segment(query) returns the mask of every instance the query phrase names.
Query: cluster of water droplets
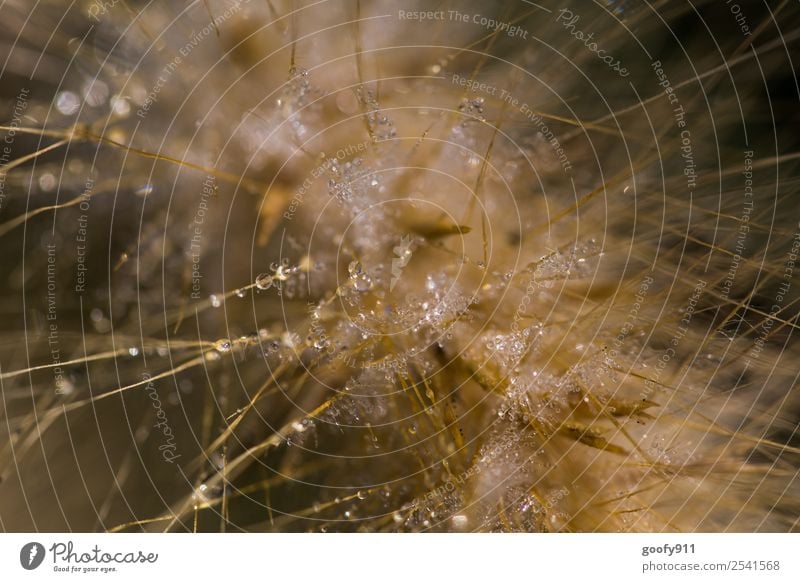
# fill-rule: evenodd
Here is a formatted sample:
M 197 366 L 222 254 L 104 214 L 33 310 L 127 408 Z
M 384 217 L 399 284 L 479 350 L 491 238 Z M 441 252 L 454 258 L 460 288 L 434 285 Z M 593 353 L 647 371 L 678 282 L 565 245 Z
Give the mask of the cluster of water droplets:
M 595 355 L 572 365 L 562 374 L 554 375 L 546 373 L 534 367 L 535 363 L 519 366 L 513 369 L 509 376 L 508 387 L 498 408 L 498 418 L 509 422 L 529 425 L 532 421 L 541 426 L 550 428 L 559 426 L 567 412 L 580 404 L 590 400 L 584 394 L 584 388 L 599 391 L 603 389 L 606 383 L 606 376 L 601 367 L 601 355 Z
M 465 97 L 460 104 L 458 109 L 461 114 L 462 112 L 464 119 L 460 122 L 461 127 L 465 127 L 471 123 L 486 121 L 484 115 L 485 109 L 485 101 L 483 97 L 475 97 L 471 98 Z
M 457 122 L 453 124 L 451 130 L 450 141 L 461 146 L 448 155 L 456 154 L 462 161 L 464 170 L 471 176 L 479 170 L 482 164 L 482 158 L 477 152 L 481 131 L 486 129 L 484 122 L 485 100 L 481 97 L 463 98 L 457 110 L 461 113 Z
M 595 272 L 597 265 L 597 260 L 604 255 L 595 239 L 591 239 L 577 244 L 567 249 L 557 249 L 528 266 L 528 270 L 533 274 L 535 280 L 540 283 L 562 279 L 578 279 L 592 276 Z
M 311 84 L 308 71 L 302 68 L 292 67 L 289 71 L 289 78 L 276 101 L 277 109 L 283 118 L 287 120 L 294 136 L 299 139 L 307 139 L 309 132 L 309 124 L 319 113 L 319 105 L 312 102 L 319 96 L 319 92 Z
M 366 111 L 365 116 L 369 128 L 370 134 L 375 142 L 379 142 L 394 139 L 397 134 L 393 121 L 382 111 L 378 102 L 372 91 L 363 87 L 358 87 L 357 94 L 359 100 L 362 104 Z
M 349 209 L 351 215 L 354 216 L 363 209 L 374 203 L 374 190 L 381 187 L 380 181 L 374 174 L 372 169 L 359 157 L 354 157 L 352 160 L 341 162 L 333 158 L 327 168 L 329 174 L 328 187 L 328 193 L 341 205 Z
M 522 383 L 514 383 L 509 386 L 498 409 L 497 415 L 499 419 L 513 423 L 529 423 L 532 418 L 532 414 L 536 401 L 536 395 L 531 393 L 530 385 Z
M 205 351 L 205 359 L 210 362 L 219 361 L 224 355 L 233 354 L 242 358 L 248 355 L 257 354 L 265 358 L 276 357 L 280 360 L 293 357 L 303 344 L 298 335 L 292 332 L 277 332 L 263 328 L 256 331 L 233 338 L 224 337 L 214 341 L 209 349 Z
M 254 284 L 257 291 L 264 291 L 273 288 L 281 292 L 290 280 L 295 276 L 303 272 L 302 265 L 291 266 L 289 259 L 284 258 L 280 263 L 274 262 L 270 265 L 270 271 L 258 274 L 255 279 Z
M 348 274 L 351 288 L 358 293 L 364 293 L 371 290 L 373 286 L 373 280 L 359 261 L 355 260 L 348 264 Z
M 543 333 L 542 324 L 534 324 L 519 331 L 506 333 L 490 332 L 490 336 L 486 343 L 486 347 L 490 352 L 491 357 L 495 358 L 502 365 L 505 370 L 513 370 L 527 356 L 534 352 L 533 347 Z
M 280 263 L 274 262 L 270 264 L 269 271 L 261 273 L 256 276 L 252 285 L 237 288 L 231 294 L 240 300 L 246 298 L 250 289 L 255 288 L 256 292 L 263 292 L 274 288 L 280 296 L 293 299 L 302 288 L 302 284 L 306 281 L 306 274 L 309 270 L 310 262 L 309 257 L 304 257 L 298 264 L 292 265 L 288 258 L 284 258 Z M 224 294 L 215 293 L 208 296 L 209 303 L 212 308 L 220 308 L 226 299 Z
M 469 524 L 467 516 L 460 513 L 464 506 L 460 490 L 461 486 L 449 485 L 446 480 L 443 485 L 439 485 L 424 495 L 405 504 L 392 516 L 397 527 L 409 531 L 433 530 L 448 530 L 451 524 L 455 525 L 457 529 L 466 530 Z
M 56 95 L 54 101 L 55 109 L 63 116 L 70 117 L 79 113 L 98 114 L 105 111 L 118 119 L 123 119 L 129 116 L 131 109 L 129 100 L 121 95 L 113 94 L 110 88 L 104 81 L 97 79 L 87 79 L 77 91 L 69 89 L 61 91 Z M 99 110 L 94 113 L 90 110 Z
M 421 311 L 420 322 L 439 331 L 443 331 L 456 320 L 463 320 L 471 304 L 477 301 L 477 297 L 470 297 L 462 292 L 461 288 L 446 275 L 442 273 L 426 275 L 425 289 L 428 296 L 417 305 Z

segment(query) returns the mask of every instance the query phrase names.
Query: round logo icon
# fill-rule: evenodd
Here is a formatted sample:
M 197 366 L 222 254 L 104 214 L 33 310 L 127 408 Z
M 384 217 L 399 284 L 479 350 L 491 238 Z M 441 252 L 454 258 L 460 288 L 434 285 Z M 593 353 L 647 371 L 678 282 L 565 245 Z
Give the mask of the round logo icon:
M 41 565 L 45 557 L 45 549 L 43 545 L 37 542 L 30 542 L 23 546 L 20 552 L 20 562 L 23 568 L 27 570 L 32 570 Z

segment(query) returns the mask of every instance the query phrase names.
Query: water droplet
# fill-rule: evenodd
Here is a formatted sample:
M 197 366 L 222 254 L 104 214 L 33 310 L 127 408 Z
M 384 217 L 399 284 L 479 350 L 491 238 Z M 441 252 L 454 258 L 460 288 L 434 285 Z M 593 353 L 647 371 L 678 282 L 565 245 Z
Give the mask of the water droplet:
M 351 277 L 351 278 L 355 278 L 363 273 L 363 266 L 359 261 L 355 260 L 348 265 L 348 271 Z
M 202 484 L 196 488 L 193 493 L 192 498 L 195 504 L 208 502 L 208 497 L 207 495 L 208 487 L 206 484 Z
M 80 99 L 76 94 L 70 91 L 63 91 L 57 95 L 56 106 L 60 113 L 64 115 L 72 115 L 77 112 L 80 106 Z
M 97 107 L 105 104 L 109 96 L 109 89 L 106 83 L 95 78 L 84 85 L 82 92 L 86 103 L 92 107 Z
M 225 338 L 219 340 L 214 344 L 214 348 L 217 352 L 224 353 L 228 352 L 232 349 L 232 344 L 230 340 Z
M 372 280 L 368 275 L 364 274 L 355 279 L 354 283 L 354 287 L 356 291 L 361 292 L 365 292 L 370 290 L 372 286 Z
M 357 494 L 358 499 L 364 500 L 365 499 L 369 496 L 369 491 L 365 490 L 359 490 Z
M 138 196 L 145 197 L 153 193 L 154 189 L 154 185 L 148 183 L 139 187 L 134 193 Z
M 209 298 L 212 307 L 217 308 L 221 306 L 221 302 L 220 298 L 216 295 L 212 294 Z
M 39 186 L 43 191 L 48 192 L 52 191 L 57 185 L 57 181 L 54 175 L 48 172 L 40 176 L 38 182 Z
M 239 298 L 244 298 L 246 295 L 246 289 L 244 288 L 239 288 L 234 291 L 234 294 Z
M 114 113 L 121 118 L 125 118 L 129 115 L 130 111 L 130 105 L 127 99 L 123 97 L 119 96 L 115 96 L 111 98 L 110 103 L 111 108 Z
M 266 273 L 261 273 L 256 277 L 255 282 L 257 289 L 261 290 L 265 290 L 269 289 L 272 285 L 273 281 L 272 276 Z
M 135 433 L 135 437 L 138 443 L 141 443 L 145 441 L 150 432 L 149 426 L 140 426 Z
M 130 347 L 128 350 L 129 355 L 133 357 L 134 357 L 138 356 L 140 352 L 139 348 L 134 346 L 135 347 Z
M 468 519 L 466 515 L 459 514 L 452 517 L 453 526 L 457 529 L 465 529 L 468 524 Z
M 273 263 L 274 266 L 270 267 L 275 271 L 272 277 L 273 281 L 280 281 L 278 282 L 286 281 L 291 270 L 287 269 L 286 265 L 276 265 Z

